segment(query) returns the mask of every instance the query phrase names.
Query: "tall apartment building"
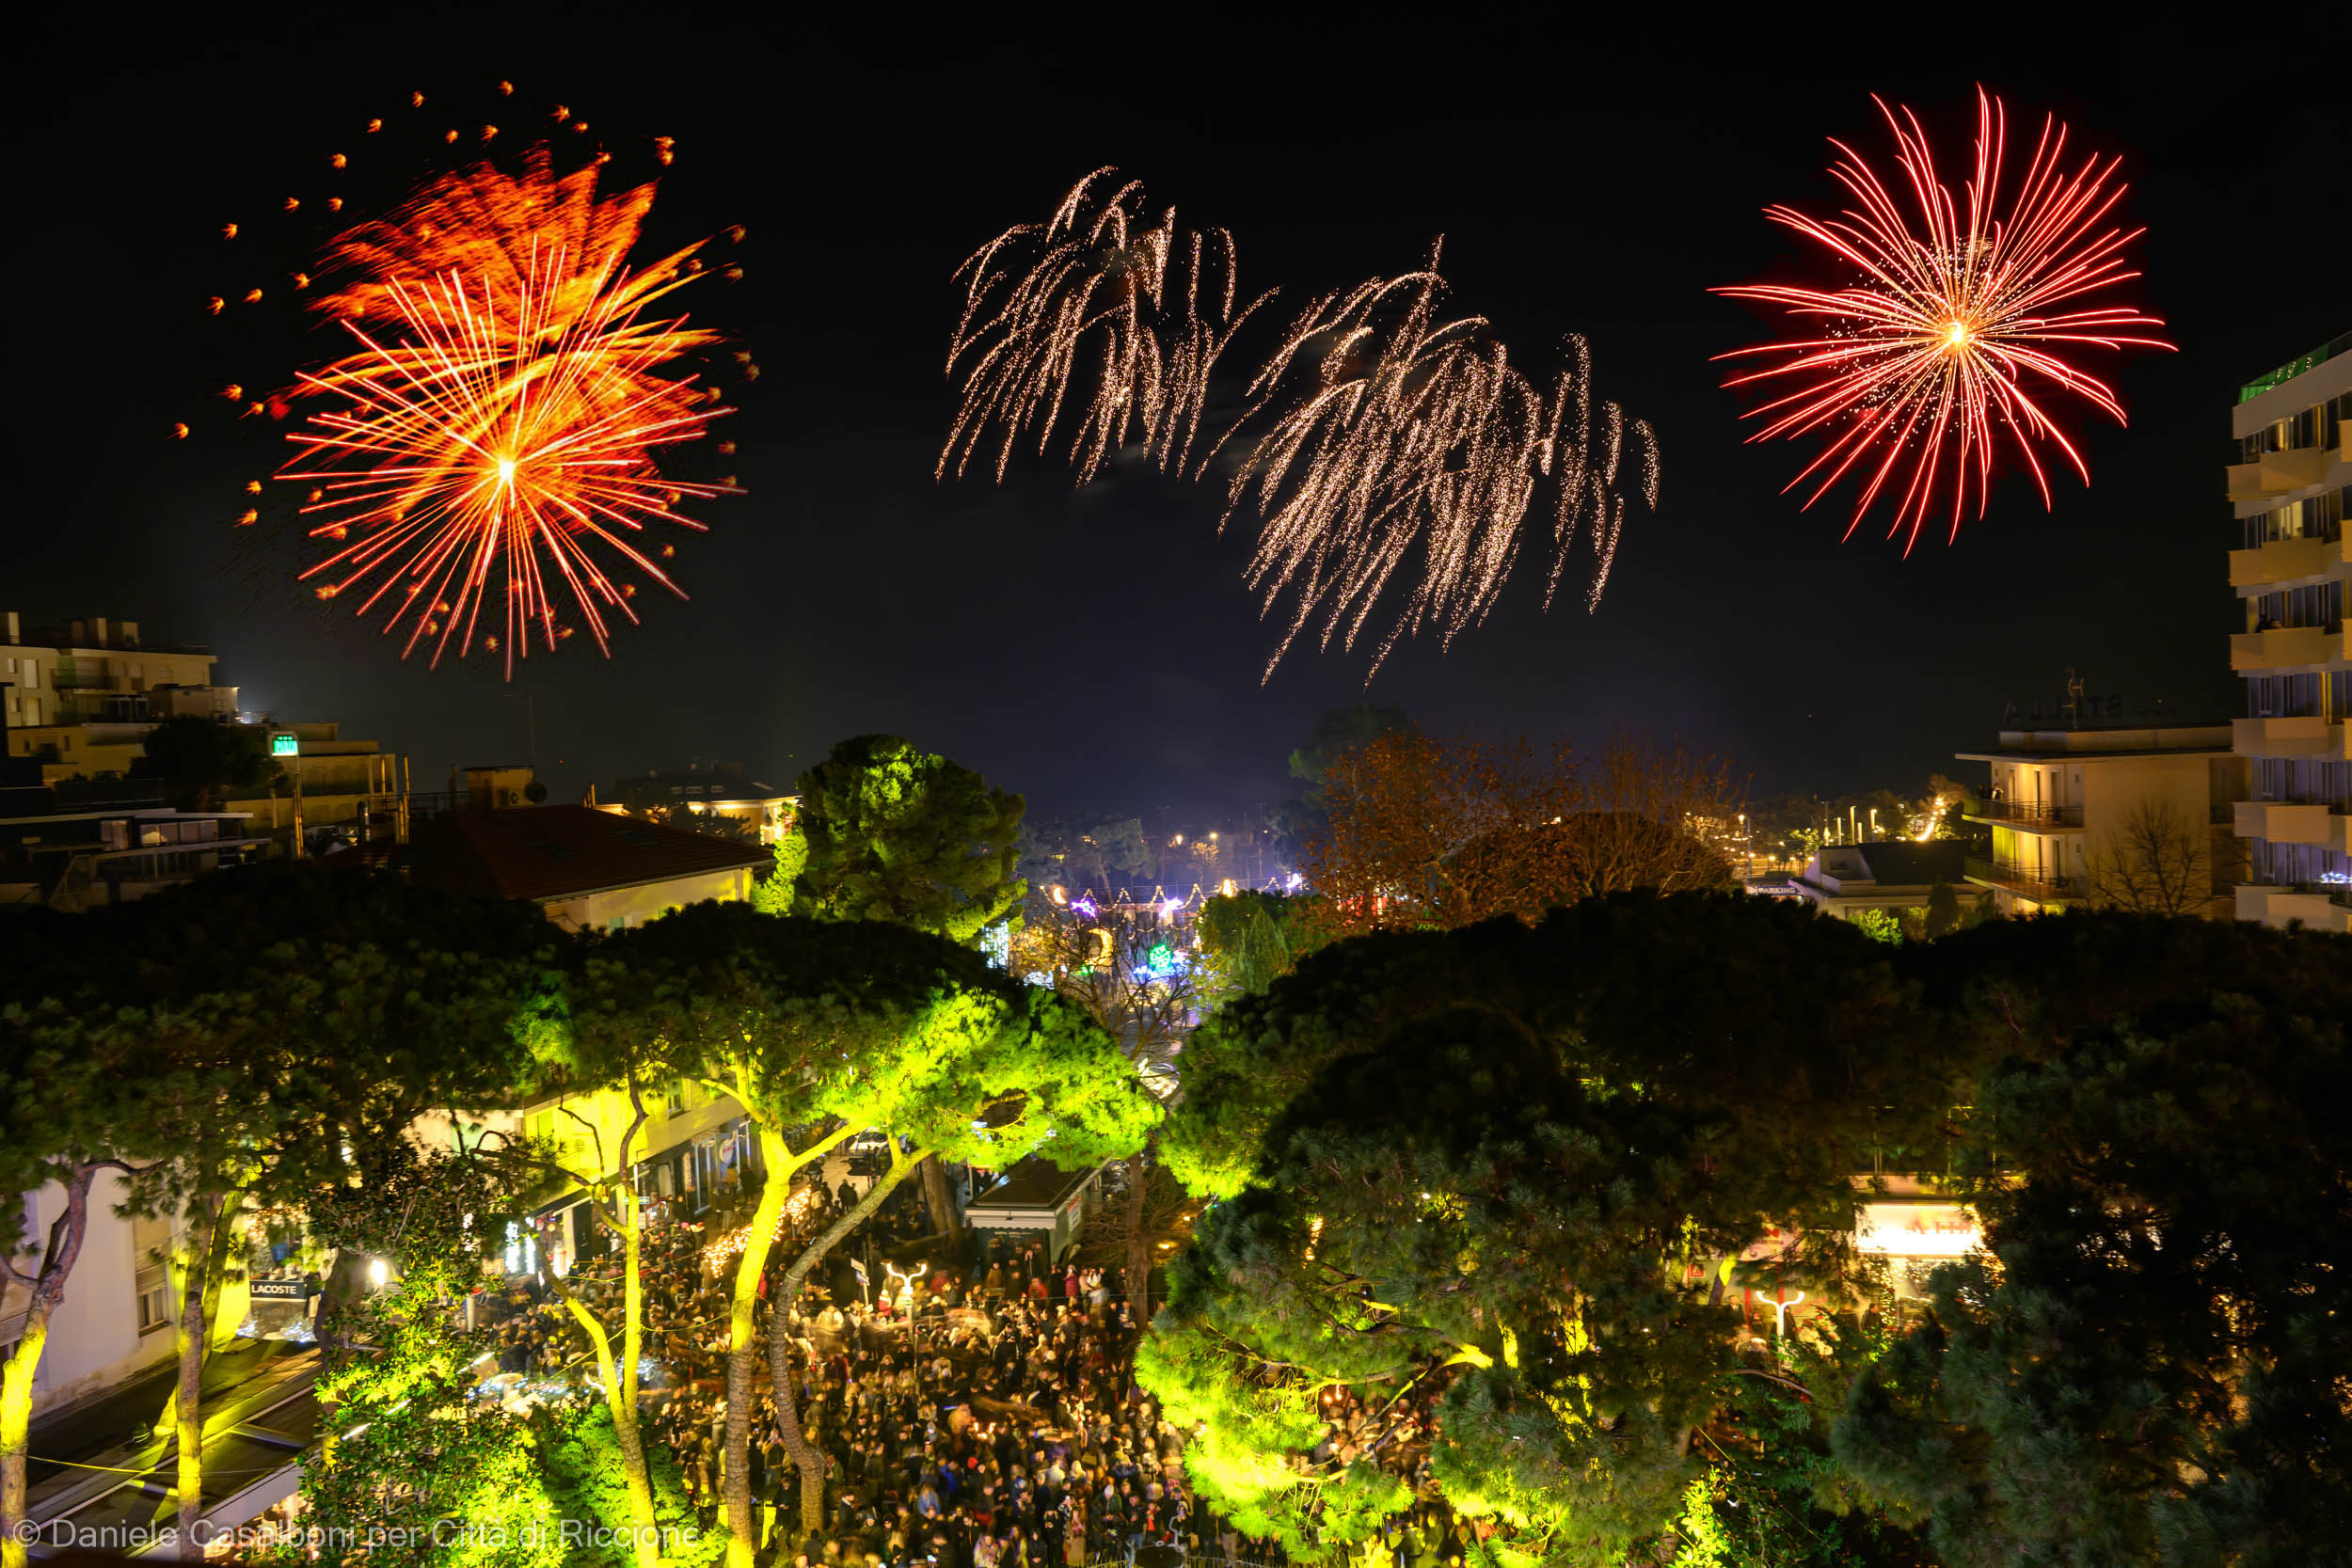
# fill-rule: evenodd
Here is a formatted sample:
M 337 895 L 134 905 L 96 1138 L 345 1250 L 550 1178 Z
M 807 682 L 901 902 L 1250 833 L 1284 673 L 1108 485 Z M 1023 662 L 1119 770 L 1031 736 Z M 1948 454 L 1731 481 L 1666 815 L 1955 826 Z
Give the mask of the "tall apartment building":
M 2251 768 L 2251 798 L 2236 805 L 2234 827 L 2247 850 L 2248 875 L 2235 895 L 2238 916 L 2278 927 L 2298 920 L 2314 928 L 2352 931 L 2352 647 L 2344 624 L 2345 579 L 2352 572 L 2343 530 L 2352 473 L 2344 436 L 2352 426 L 2352 333 L 2346 333 L 2242 388 L 2233 417 L 2233 458 L 2226 475 L 2241 538 L 2230 556 L 2230 580 L 2244 605 L 2244 629 L 2231 637 L 2232 670 L 2246 677 L 2246 712 L 2233 722 L 2233 748 Z

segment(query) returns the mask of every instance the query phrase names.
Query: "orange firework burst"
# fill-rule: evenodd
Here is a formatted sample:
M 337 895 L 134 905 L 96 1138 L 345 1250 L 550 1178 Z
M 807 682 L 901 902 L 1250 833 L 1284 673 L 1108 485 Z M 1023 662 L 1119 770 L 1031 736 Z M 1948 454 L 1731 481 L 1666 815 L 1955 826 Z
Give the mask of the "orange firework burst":
M 449 649 L 503 651 L 508 676 L 534 635 L 550 650 L 572 633 L 558 615 L 572 610 L 606 653 L 612 611 L 633 622 L 631 570 L 683 598 L 684 593 L 632 539 L 652 521 L 704 528 L 675 509 L 680 500 L 736 493 L 732 483 L 693 483 L 662 475 L 657 453 L 701 437 L 724 408 L 677 363 L 719 338 L 646 309 L 701 270 L 691 246 L 634 273 L 624 264 L 652 201 L 650 186 L 598 201 L 593 166 L 559 178 L 540 148 L 512 175 L 485 165 L 448 177 L 388 218 L 359 226 L 335 241 L 316 307 L 340 317 L 357 351 L 299 378 L 297 392 L 335 400 L 289 437 L 300 449 L 278 477 L 315 487 L 303 512 L 334 551 L 301 574 L 323 600 L 359 592 L 358 616 L 387 610 L 385 633 L 405 632 L 403 657 L 429 641 L 435 667 Z M 483 626 L 484 603 L 501 578 L 503 613 Z
M 1972 176 L 1958 199 L 1939 176 L 1928 137 L 1915 116 L 1876 100 L 1896 139 L 1903 178 L 1890 187 L 1843 142 L 1833 173 L 1858 205 L 1826 220 L 1776 205 L 1766 216 L 1828 249 L 1857 276 L 1840 290 L 1756 284 L 1713 292 L 1778 306 L 1807 324 L 1807 336 L 1735 352 L 1781 361 L 1726 382 L 1728 387 L 1787 379 L 1796 388 L 1750 412 L 1768 420 L 1750 440 L 1826 433 L 1828 445 L 1788 487 L 1819 478 L 1807 508 L 1851 471 L 1864 483 L 1848 535 L 1883 493 L 1896 501 L 1890 534 L 1904 533 L 1906 553 L 1948 491 L 1949 530 L 1955 537 L 1971 502 L 1983 516 L 2001 438 L 2029 467 L 2047 508 L 2052 499 L 2042 442 L 2090 482 L 2089 464 L 2049 411 L 2063 392 L 2122 422 L 2125 411 L 2113 390 L 2066 357 L 2079 348 L 2173 347 L 2132 329 L 2164 325 L 2128 306 L 2083 306 L 2077 302 L 2137 277 L 2122 254 L 2137 234 L 2108 224 L 2126 188 L 2113 181 L 2121 160 L 2090 156 L 2070 173 L 2064 166 L 2066 128 L 2047 117 L 2021 179 L 2009 190 L 2004 107 L 1980 90 Z

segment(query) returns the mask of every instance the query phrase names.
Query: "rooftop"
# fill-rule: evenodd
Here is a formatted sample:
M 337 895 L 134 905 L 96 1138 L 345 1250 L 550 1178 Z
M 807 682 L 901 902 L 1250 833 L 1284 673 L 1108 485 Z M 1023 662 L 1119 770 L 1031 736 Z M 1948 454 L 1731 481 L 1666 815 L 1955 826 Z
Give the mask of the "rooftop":
M 2197 722 L 2085 724 L 2067 727 L 2005 728 L 1998 733 L 1998 746 L 1989 752 L 1954 753 L 1957 760 L 2044 760 L 2050 757 L 2138 756 L 2205 752 L 2227 752 L 2232 750 L 2232 728 L 2228 721 Z
M 2236 401 L 2242 404 L 2352 349 L 2352 332 L 2346 332 L 2271 371 L 2242 385 Z
M 414 880 L 487 897 L 544 900 L 723 871 L 765 867 L 772 863 L 771 850 L 573 805 L 551 805 L 501 810 L 463 811 L 417 822 L 399 862 Z
M 1041 1154 L 1027 1157 L 1011 1167 L 997 1185 L 974 1196 L 969 1207 L 976 1209 L 1025 1209 L 1048 1212 L 1057 1212 L 1082 1187 L 1091 1180 L 1096 1173 L 1092 1167 L 1067 1172 Z
M 1840 885 L 1867 882 L 1882 887 L 1931 887 L 1937 882 L 1957 883 L 1963 880 L 1966 846 L 1961 839 L 1922 841 L 1887 840 L 1822 847 L 1817 862 L 1821 883 Z

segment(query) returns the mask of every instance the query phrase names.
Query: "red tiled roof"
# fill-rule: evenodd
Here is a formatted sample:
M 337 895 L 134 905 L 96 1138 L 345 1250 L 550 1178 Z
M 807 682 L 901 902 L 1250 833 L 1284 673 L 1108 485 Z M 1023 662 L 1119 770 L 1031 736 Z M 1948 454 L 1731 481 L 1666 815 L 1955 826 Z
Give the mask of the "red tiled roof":
M 417 822 L 400 860 L 414 881 L 489 897 L 544 900 L 716 872 L 766 866 L 771 862 L 771 850 L 577 805 L 551 805 L 498 810 L 467 811 Z

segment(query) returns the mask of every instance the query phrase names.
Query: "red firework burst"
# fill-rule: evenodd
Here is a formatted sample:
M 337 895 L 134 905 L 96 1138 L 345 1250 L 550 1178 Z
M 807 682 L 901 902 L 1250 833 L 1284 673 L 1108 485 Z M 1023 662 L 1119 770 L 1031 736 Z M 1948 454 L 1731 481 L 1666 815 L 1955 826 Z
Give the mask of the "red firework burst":
M 1829 432 L 1828 446 L 1787 487 L 1819 477 L 1807 509 L 1851 471 L 1866 479 L 1847 537 L 1883 493 L 1899 497 L 1888 537 L 1904 532 L 1906 555 L 1947 491 L 1954 537 L 1973 497 L 1982 517 L 2002 436 L 2030 467 L 2047 508 L 2052 500 L 2042 445 L 2054 446 L 2089 483 L 2089 466 L 2045 405 L 2054 390 L 2085 400 L 2122 423 L 2125 412 L 2113 388 L 2060 357 L 2074 346 L 2172 348 L 2161 340 L 2129 332 L 2164 324 L 2127 306 L 2083 307 L 2073 302 L 2140 276 L 2125 267 L 2124 248 L 2140 234 L 2108 223 L 2127 186 L 2113 180 L 2121 160 L 2090 155 L 2070 173 L 2064 162 L 2067 129 L 2049 117 L 2018 184 L 2006 190 L 2006 110 L 1980 88 L 1974 169 L 1960 200 L 1938 176 L 1928 139 L 1915 114 L 1874 98 L 1895 136 L 1908 208 L 1845 143 L 1831 171 L 1859 205 L 1820 219 L 1781 205 L 1766 209 L 1767 217 L 1826 247 L 1861 275 L 1842 289 L 1753 284 L 1712 292 L 1779 306 L 1790 316 L 1827 324 L 1822 335 L 1745 348 L 1719 357 L 1771 356 L 1781 362 L 1731 378 L 1725 386 L 1795 384 L 1746 416 L 1768 420 L 1750 441 Z

